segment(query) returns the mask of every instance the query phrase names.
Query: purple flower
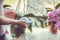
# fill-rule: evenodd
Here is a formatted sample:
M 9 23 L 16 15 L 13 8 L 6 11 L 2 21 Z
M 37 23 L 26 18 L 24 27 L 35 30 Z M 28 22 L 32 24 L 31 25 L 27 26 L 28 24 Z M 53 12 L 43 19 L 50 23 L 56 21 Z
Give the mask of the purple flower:
M 60 21 L 58 21 L 55 25 L 55 30 L 56 28 L 60 29 Z
M 49 22 L 55 21 L 56 22 L 55 27 L 54 29 L 59 28 L 60 30 L 60 8 L 57 9 L 50 12 L 48 12 Z
M 48 12 L 49 21 L 56 21 L 57 20 L 57 16 L 56 15 L 57 11 L 55 9 L 54 11 Z

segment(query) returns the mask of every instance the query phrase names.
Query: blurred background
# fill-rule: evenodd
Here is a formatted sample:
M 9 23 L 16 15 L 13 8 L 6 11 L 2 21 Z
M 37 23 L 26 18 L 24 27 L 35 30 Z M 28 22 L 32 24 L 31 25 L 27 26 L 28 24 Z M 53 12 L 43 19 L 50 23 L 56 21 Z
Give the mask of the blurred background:
M 31 20 L 34 22 L 33 25 L 39 27 L 47 27 L 47 23 L 46 25 L 47 19 L 47 12 L 52 10 L 55 9 L 58 4 L 60 4 L 60 0 L 5 0 L 4 5 L 8 5 L 12 6 L 7 8 L 14 10 L 12 11 L 18 12 L 16 13 L 20 16 L 26 16 Z
M 48 20 L 47 20 L 47 13 L 48 11 L 51 11 L 58 8 L 60 6 L 60 0 L 6 0 L 4 1 L 4 6 L 5 6 L 5 8 L 7 8 L 12 10 L 17 13 L 16 13 L 19 16 L 20 19 L 21 17 L 26 17 L 34 23 L 32 25 L 33 27 L 37 27 L 37 28 L 46 28 L 49 25 L 47 23 L 48 23 Z M 10 40 L 11 40 L 11 36 L 10 35 L 7 35 L 7 38 Z M 8 27 L 10 33 L 10 27 Z M 18 17 L 16 17 L 18 19 Z M 9 7 L 9 6 L 11 6 Z M 34 28 L 33 29 L 34 30 Z M 8 5 L 8 6 L 7 5 Z M 6 7 L 7 6 L 7 7 Z M 37 30 L 37 29 L 36 30 Z M 30 34 L 29 34 L 30 35 Z M 8 36 L 9 36 L 9 37 Z M 10 38 L 9 38 L 10 37 Z

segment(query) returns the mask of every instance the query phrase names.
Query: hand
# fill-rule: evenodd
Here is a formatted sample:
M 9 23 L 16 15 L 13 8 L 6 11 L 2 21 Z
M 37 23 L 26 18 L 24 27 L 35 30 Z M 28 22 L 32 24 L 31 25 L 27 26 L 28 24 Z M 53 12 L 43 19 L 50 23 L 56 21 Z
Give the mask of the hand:
M 26 22 L 24 21 L 19 20 L 17 25 L 20 27 L 25 28 L 26 28 Z

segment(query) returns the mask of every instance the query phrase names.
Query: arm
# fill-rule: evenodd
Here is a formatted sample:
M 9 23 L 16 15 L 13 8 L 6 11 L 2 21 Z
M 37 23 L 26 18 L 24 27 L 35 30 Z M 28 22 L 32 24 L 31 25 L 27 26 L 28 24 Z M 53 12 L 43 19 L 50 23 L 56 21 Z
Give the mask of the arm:
M 17 20 L 6 18 L 2 18 L 0 15 L 0 25 L 5 25 L 12 24 L 16 24 L 20 21 L 18 20 Z

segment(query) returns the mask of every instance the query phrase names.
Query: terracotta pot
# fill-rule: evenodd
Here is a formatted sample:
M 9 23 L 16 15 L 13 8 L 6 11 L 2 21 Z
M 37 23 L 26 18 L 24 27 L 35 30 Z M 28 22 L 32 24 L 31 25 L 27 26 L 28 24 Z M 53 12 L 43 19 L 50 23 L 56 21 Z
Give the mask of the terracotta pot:
M 59 31 L 56 29 L 54 29 L 54 23 L 52 21 L 49 26 L 50 30 L 50 32 L 53 32 L 51 33 L 55 34 Z

